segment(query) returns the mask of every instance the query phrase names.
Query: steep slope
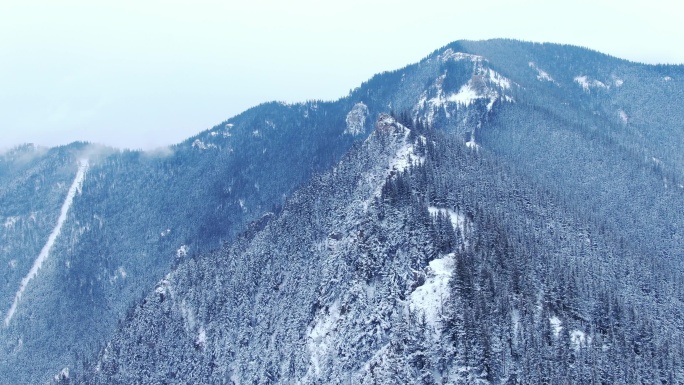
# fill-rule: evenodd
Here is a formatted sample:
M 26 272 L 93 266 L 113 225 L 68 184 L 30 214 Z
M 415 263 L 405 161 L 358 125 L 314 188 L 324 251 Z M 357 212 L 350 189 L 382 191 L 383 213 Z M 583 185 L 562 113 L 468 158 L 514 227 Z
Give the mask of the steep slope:
M 67 146 L 49 151 L 63 153 L 62 158 L 50 166 L 65 169 L 63 181 L 50 181 L 62 190 L 48 199 L 41 191 L 24 192 L 30 183 L 21 172 L 21 160 L 9 159 L 4 166 L 8 171 L 4 185 L 21 187 L 3 195 L 3 217 L 12 231 L 3 235 L 10 245 L 0 256 L 10 267 L 1 296 L 6 298 L 6 318 L 21 284 L 53 228 L 66 192 L 64 187 L 76 174 L 78 162 L 84 155 L 90 164 L 81 193 L 76 198 L 49 258 L 23 293 L 10 322 L 0 331 L 4 343 L 0 351 L 0 371 L 18 382 L 39 382 L 66 366 L 74 368 L 106 339 L 127 308 L 174 265 L 190 254 L 213 249 L 242 230 L 246 222 L 282 204 L 285 197 L 313 173 L 328 168 L 356 141 L 363 140 L 372 129 L 372 123 L 379 113 L 394 105 L 402 109 L 429 94 L 457 93 L 459 85 L 443 82 L 445 68 L 454 65 L 447 57 L 406 67 L 409 75 L 397 71 L 380 75 L 337 102 L 313 102 L 291 105 L 271 103 L 256 107 L 176 146 L 151 152 L 120 151 L 83 144 Z M 51 202 L 41 221 L 41 233 L 28 238 L 25 232 L 34 230 L 10 226 L 18 218 L 33 218 L 32 202 Z M 461 121 L 470 112 L 455 101 L 447 101 L 453 110 L 452 120 Z M 470 60 L 453 61 L 463 76 L 473 71 Z M 32 164 L 50 164 L 50 159 L 36 151 Z M 433 83 L 427 92 L 417 84 Z
M 173 266 L 192 254 L 213 249 L 243 230 L 245 223 L 282 204 L 284 198 L 314 172 L 329 166 L 356 140 L 356 136 L 343 133 L 347 129 L 345 103 L 312 103 L 288 106 L 274 103 L 255 108 L 179 145 L 153 152 L 121 151 L 84 144 L 78 144 L 47 150 L 25 147 L 2 155 L 1 236 L 3 241 L 0 257 L 4 279 L 0 293 L 4 303 L 0 368 L 3 377 L 17 383 L 41 383 L 64 367 L 77 368 L 83 356 L 91 355 L 114 329 L 129 307 Z M 73 195 L 68 190 L 76 175 L 83 177 Z M 78 159 L 88 160 L 89 168 L 78 174 Z M 59 217 L 65 199 L 70 201 L 69 209 Z M 48 242 L 51 248 L 40 252 Z
M 663 314 L 663 298 L 680 298 L 676 285 L 681 282 L 683 216 L 672 207 L 682 207 L 684 152 L 683 67 L 635 64 L 577 47 L 493 40 L 482 42 L 458 41 L 405 68 L 377 75 L 337 102 L 270 103 L 255 107 L 180 144 L 154 152 L 119 151 L 80 143 L 48 150 L 24 147 L 0 156 L 0 262 L 4 279 L 0 296 L 5 301 L 4 319 L 8 316 L 15 296 L 58 221 L 61 209 L 77 171 L 79 159 L 88 159 L 89 167 L 45 262 L 23 292 L 9 323 L 0 330 L 0 373 L 14 383 L 41 383 L 68 366 L 73 374 L 118 330 L 117 322 L 175 266 L 197 263 L 195 257 L 230 241 L 243 231 L 262 234 L 245 226 L 268 211 L 276 213 L 292 192 L 318 173 L 328 170 L 351 148 L 368 138 L 380 113 L 395 111 L 406 125 L 420 130 L 425 124 L 450 134 L 448 150 L 477 157 L 486 153 L 495 168 L 503 167 L 530 185 L 525 200 L 555 207 L 553 214 L 542 213 L 532 234 L 546 227 L 545 219 L 572 217 L 583 234 L 594 228 L 591 242 L 570 254 L 575 258 L 600 237 L 611 259 L 603 270 L 612 271 L 624 259 L 627 281 L 641 276 L 639 297 L 656 298 L 654 314 Z M 437 261 L 427 280 L 436 291 L 448 280 L 450 261 L 430 253 L 416 269 L 427 269 L 427 261 Z M 529 209 L 528 203 L 508 207 L 492 198 L 486 228 Z M 465 211 L 429 201 L 428 211 L 459 219 Z M 467 176 L 472 189 L 487 189 L 499 175 L 490 169 L 491 180 Z M 628 301 L 619 290 L 604 295 L 624 310 Z M 324 321 L 319 328 L 312 326 L 313 338 L 326 346 Z M 547 242 L 552 250 L 577 235 L 573 233 Z M 484 212 L 478 195 L 472 194 L 471 213 Z M 531 226 L 525 219 L 503 232 L 507 234 Z M 321 231 L 319 221 L 300 224 L 310 231 Z M 564 331 L 571 331 L 563 314 L 555 315 Z M 395 248 L 384 238 L 377 238 L 385 251 Z M 443 187 L 451 177 L 444 177 L 430 182 Z M 443 174 L 466 178 L 464 172 L 451 170 Z M 421 146 L 412 139 L 404 154 Z M 423 189 L 442 189 L 421 181 Z M 543 242 L 539 233 L 529 243 Z M 415 306 L 425 309 L 425 302 L 419 299 Z M 366 167 L 385 167 L 368 161 Z
M 561 203 L 558 198 L 482 151 L 472 149 L 455 136 L 418 127 L 411 130 L 388 116 L 380 116 L 375 132 L 327 173 L 315 178 L 288 200 L 279 215 L 268 214 L 230 246 L 189 260 L 161 280 L 154 291 L 132 312 L 88 372 L 75 379 L 77 383 L 260 383 L 308 384 L 321 383 L 405 384 L 608 382 L 625 384 L 656 379 L 672 382 L 684 380 L 681 313 L 682 305 L 681 275 L 648 263 L 615 241 L 599 227 Z

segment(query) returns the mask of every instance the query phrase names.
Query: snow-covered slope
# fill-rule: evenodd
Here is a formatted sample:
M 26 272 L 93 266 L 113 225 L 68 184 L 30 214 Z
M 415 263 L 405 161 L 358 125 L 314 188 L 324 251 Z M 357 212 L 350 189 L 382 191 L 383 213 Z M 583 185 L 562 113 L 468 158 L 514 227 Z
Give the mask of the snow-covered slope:
M 607 383 L 636 382 L 647 373 L 677 383 L 681 324 L 664 319 L 679 319 L 683 216 L 672 207 L 681 207 L 684 163 L 684 109 L 676 108 L 684 96 L 683 67 L 638 65 L 577 47 L 496 40 L 452 43 L 415 64 L 376 76 L 336 102 L 266 103 L 208 129 L 178 145 L 152 152 L 120 151 L 79 144 L 53 149 L 22 148 L 0 155 L 0 266 L 0 298 L 12 314 L 0 333 L 0 373 L 12 383 L 40 383 L 61 377 L 92 382 L 83 372 L 84 356 L 94 361 L 98 350 L 99 374 L 86 373 L 103 382 L 205 382 L 310 382 L 401 383 L 397 378 L 439 383 L 580 381 L 593 367 L 605 369 L 594 377 Z M 89 170 L 37 275 L 22 285 L 56 226 L 80 158 L 89 158 Z M 548 320 L 557 318 L 563 328 L 556 337 Z M 635 363 L 612 376 L 606 376 L 621 362 Z M 444 310 L 435 310 L 436 297 L 447 298 Z M 21 300 L 11 308 L 19 287 Z M 128 363 L 122 352 L 139 359 Z
M 348 382 L 364 384 L 429 383 L 524 383 L 553 382 L 571 378 L 573 383 L 581 383 L 584 376 L 605 376 L 632 355 L 624 343 L 635 338 L 634 331 L 643 328 L 641 316 L 628 319 L 634 326 L 605 329 L 607 313 L 623 307 L 633 314 L 664 314 L 678 311 L 679 300 L 671 296 L 668 306 L 654 305 L 641 290 L 637 264 L 618 264 L 605 251 L 618 246 L 597 227 L 572 214 L 549 193 L 540 194 L 537 184 L 500 164 L 486 151 L 474 153 L 454 135 L 411 128 L 384 114 L 377 121 L 375 131 L 328 172 L 317 177 L 288 200 L 281 213 L 222 250 L 187 262 L 165 278 L 135 311 L 102 352 L 95 366 L 76 381 L 82 383 L 128 383 L 132 381 L 214 383 L 229 377 L 233 383 L 282 383 L 303 384 Z M 642 357 L 638 369 L 644 376 L 683 375 L 674 364 L 658 370 Z M 676 326 L 660 324 L 665 329 L 648 331 L 655 341 L 671 335 L 682 336 Z M 620 365 L 624 378 L 637 375 L 632 368 Z M 635 260 L 632 251 L 623 249 L 622 262 Z M 633 300 L 614 299 L 618 292 Z M 590 354 L 595 355 L 591 365 L 585 363 Z M 621 269 L 631 271 L 626 279 Z
M 18 290 L 15 295 L 14 300 L 10 308 L 7 312 L 4 321 L 5 327 L 8 326 L 16 310 L 23 293 L 30 281 L 34 279 L 45 260 L 48 256 L 57 238 L 60 234 L 61 230 L 74 199 L 77 193 L 80 193 L 85 175 L 88 168 L 88 159 L 80 159 L 77 173 L 71 186 L 68 191 L 61 209 L 56 225 L 48 237 L 48 239 L 27 275 L 22 280 Z

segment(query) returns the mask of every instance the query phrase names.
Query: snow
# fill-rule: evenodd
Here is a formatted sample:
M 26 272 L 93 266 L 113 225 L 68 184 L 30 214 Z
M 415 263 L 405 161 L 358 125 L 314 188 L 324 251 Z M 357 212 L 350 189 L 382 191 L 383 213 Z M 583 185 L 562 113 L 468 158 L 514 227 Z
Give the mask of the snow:
M 20 218 L 21 217 L 15 216 L 9 216 L 11 217 L 7 217 L 4 223 L 4 227 L 7 229 L 12 228 Z
M 609 87 L 601 81 L 597 80 L 593 80 L 589 79 L 586 75 L 574 77 L 574 81 L 582 87 L 585 92 L 590 92 L 591 88 L 599 88 L 608 89 Z
M 161 237 L 165 237 L 167 235 L 171 232 L 171 230 L 167 228 L 167 229 L 161 232 L 160 235 Z
M 667 82 L 672 81 L 672 78 L 670 76 L 666 76 L 662 79 Z
M 476 150 L 476 151 L 480 149 L 480 145 L 475 142 L 474 133 L 473 135 L 472 133 L 470 138 L 465 144 L 468 148 Z
M 497 72 L 491 69 L 487 69 L 487 76 L 489 81 L 499 87 L 503 89 L 510 89 L 511 87 L 511 81 Z
M 451 116 L 448 109 L 449 103 L 454 104 L 458 107 L 468 107 L 474 103 L 477 99 L 488 99 L 487 111 L 491 111 L 496 100 L 501 100 L 509 102 L 513 102 L 513 98 L 504 94 L 504 91 L 511 89 L 513 83 L 508 79 L 495 71 L 482 65 L 478 60 L 474 70 L 474 75 L 468 82 L 461 86 L 458 92 L 453 93 L 446 95 L 443 89 L 443 84 L 447 76 L 446 72 L 438 77 L 432 86 L 435 90 L 435 96 L 429 99 L 427 91 L 423 92 L 420 98 L 414 108 L 416 115 L 419 111 L 424 110 L 428 124 L 432 123 L 435 114 L 439 109 L 443 109 L 447 119 Z
M 64 367 L 59 373 L 54 376 L 54 380 L 58 382 L 64 380 L 68 380 L 70 376 L 70 371 L 68 367 Z
M 373 199 L 381 196 L 383 187 L 387 179 L 393 177 L 396 173 L 405 171 L 410 165 L 422 164 L 424 158 L 415 154 L 414 144 L 409 141 L 410 130 L 388 115 L 383 114 L 378 118 L 377 125 L 377 130 L 365 141 L 370 141 L 378 130 L 383 131 L 393 131 L 396 139 L 390 146 L 396 149 L 393 155 L 388 156 L 387 166 L 382 169 L 375 170 L 365 173 L 363 179 L 368 187 L 373 186 L 373 191 L 369 193 L 368 198 L 361 202 L 364 213 L 367 210 Z M 422 135 L 415 139 L 425 143 L 426 138 Z
M 613 79 L 615 87 L 620 87 L 624 84 L 624 80 L 620 79 L 622 78 L 614 77 Z
M 440 55 L 438 57 L 441 61 L 445 62 L 449 60 L 459 61 L 464 60 L 468 60 L 474 62 L 480 62 L 486 60 L 482 56 L 465 53 L 461 52 L 457 52 L 450 48 L 448 48 Z
M 206 144 L 202 141 L 200 139 L 196 139 L 193 143 L 192 146 L 201 150 L 205 150 L 218 147 L 216 145 L 211 143 L 207 144 Z
M 327 355 L 331 347 L 332 337 L 336 329 L 337 324 L 341 317 L 339 306 L 339 301 L 335 301 L 332 305 L 328 307 L 327 312 L 319 312 L 315 317 L 313 325 L 307 330 L 307 347 L 310 354 L 310 367 L 306 377 L 310 376 L 312 370 L 315 375 L 320 376 L 322 359 Z
M 349 112 L 346 117 L 346 128 L 343 133 L 355 136 L 361 134 L 365 131 L 365 124 L 369 111 L 367 106 L 363 103 L 359 102 L 353 106 L 353 107 Z
M 555 338 L 559 338 L 561 332 L 563 328 L 562 326 L 562 322 L 557 316 L 549 317 L 549 321 Z
M 409 309 L 414 312 L 420 312 L 425 315 L 426 323 L 433 328 L 435 332 L 439 332 L 439 322 L 442 314 L 444 303 L 449 299 L 449 288 L 448 283 L 454 269 L 454 253 L 435 259 L 429 263 L 427 274 L 427 278 L 424 284 L 416 288 L 411 294 L 409 300 Z
M 454 229 L 459 229 L 460 233 L 465 237 L 466 227 L 466 221 L 465 216 L 454 211 L 450 209 L 440 208 L 431 206 L 427 208 L 429 212 L 432 216 L 436 216 L 439 213 L 445 215 L 449 218 Z
M 399 172 L 403 172 L 410 166 L 416 164 L 422 164 L 424 160 L 423 158 L 416 155 L 414 151 L 414 147 L 413 144 L 406 143 L 405 145 L 401 147 L 397 152 L 395 157 L 391 160 L 390 165 L 390 170 L 395 170 Z
M 529 62 L 529 67 L 532 68 L 537 71 L 537 79 L 540 81 L 546 81 L 551 82 L 555 84 L 557 84 L 555 80 L 546 72 L 540 68 L 533 62 Z
M 578 83 L 585 91 L 589 91 L 590 87 L 590 83 L 588 81 L 586 76 L 579 76 L 574 78 L 574 81 Z
M 170 281 L 168 275 L 166 278 L 162 279 L 155 289 L 156 294 L 163 294 L 169 292 L 170 292 Z
M 119 266 L 114 273 L 114 275 L 109 277 L 109 281 L 111 285 L 112 284 L 118 280 L 120 278 L 124 280 L 126 279 L 128 274 L 126 270 L 125 270 L 123 266 Z M 70 268 L 70 261 L 66 261 L 67 268 Z
M 234 124 L 229 123 L 224 126 L 223 138 L 224 137 L 230 137 L 232 136 L 231 129 L 234 125 Z
M 591 342 L 591 337 L 586 336 L 586 333 L 580 330 L 573 330 L 570 334 L 570 340 L 572 345 L 575 350 L 579 350 L 581 348 L 586 348 Z
M 450 95 L 446 98 L 447 101 L 457 103 L 467 107 L 471 104 L 482 96 L 473 88 L 470 82 L 461 87 L 458 93 Z
M 520 331 L 522 325 L 521 324 L 521 320 L 520 313 L 517 309 L 513 309 L 512 308 L 511 313 L 512 335 L 515 341 L 516 338 L 517 339 L 519 331 Z
M 189 246 L 182 244 L 176 252 L 176 256 L 179 258 L 185 257 L 187 254 L 189 250 Z
M 57 238 L 60 234 L 63 225 L 67 218 L 68 212 L 77 193 L 81 194 L 83 182 L 89 165 L 88 159 L 80 159 L 78 170 L 61 208 L 60 214 L 56 225 L 50 234 L 48 239 L 27 275 L 22 280 L 19 288 L 15 295 L 13 303 L 4 320 L 5 327 L 8 326 L 16 310 L 22 295 L 28 284 L 37 274 L 42 265 L 47 258 Z
M 196 339 L 196 344 L 203 348 L 206 346 L 207 338 L 206 332 L 203 326 L 199 327 L 198 335 Z
M 621 109 L 619 110 L 618 111 L 618 115 L 622 122 L 626 124 L 629 120 L 629 118 L 625 111 Z
M 489 98 L 492 104 L 499 96 L 498 92 L 497 92 L 489 86 L 493 85 L 504 90 L 511 88 L 511 81 L 491 69 L 484 69 L 485 73 L 481 78 L 481 80 L 489 84 L 485 86 L 484 92 L 479 92 L 476 87 L 477 80 L 472 79 L 461 87 L 457 93 L 449 95 L 445 99 L 446 101 L 460 104 L 467 107 L 478 99 L 485 99 Z M 433 102 L 435 104 L 443 104 L 443 100 L 441 103 Z
M 395 124 L 399 127 L 405 129 L 403 125 L 399 124 L 396 120 L 389 115 L 384 114 L 380 117 L 378 121 L 378 125 L 385 126 L 393 125 Z

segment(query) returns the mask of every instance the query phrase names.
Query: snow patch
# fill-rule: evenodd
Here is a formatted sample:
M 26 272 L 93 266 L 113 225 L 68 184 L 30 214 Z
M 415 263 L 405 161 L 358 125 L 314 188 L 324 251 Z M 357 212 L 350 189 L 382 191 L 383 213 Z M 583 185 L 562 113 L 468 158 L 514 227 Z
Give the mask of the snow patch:
M 193 142 L 192 147 L 197 148 L 201 150 L 206 150 L 214 148 L 218 148 L 217 147 L 216 145 L 211 143 L 207 144 L 200 140 L 201 139 L 197 139 Z
M 591 88 L 597 88 L 608 89 L 609 87 L 601 81 L 594 79 L 589 79 L 589 77 L 585 75 L 574 77 L 574 81 L 582 87 L 585 92 L 590 92 Z
M 335 332 L 337 324 L 341 317 L 339 306 L 339 301 L 335 301 L 332 305 L 328 307 L 327 312 L 319 312 L 314 319 L 313 326 L 310 326 L 307 331 L 307 347 L 310 354 L 310 366 L 305 377 L 310 377 L 312 371 L 317 377 L 321 372 L 321 365 L 324 358 L 328 353 L 331 347 L 333 336 Z
M 624 110 L 620 109 L 619 111 L 618 109 L 618 115 L 622 122 L 626 124 L 629 122 L 629 118 L 627 114 Z
M 616 87 L 620 87 L 624 84 L 624 80 L 618 77 L 613 77 L 613 83 Z
M 465 144 L 467 147 L 472 149 L 476 150 L 476 151 L 480 149 L 480 145 L 475 142 L 474 138 L 470 137 L 472 138 L 467 142 Z
M 480 145 L 476 143 L 475 138 L 475 130 L 473 129 L 470 133 L 470 137 L 468 141 L 465 143 L 466 147 L 467 147 L 476 151 L 480 149 Z
M 171 231 L 171 230 L 167 228 L 167 229 L 161 232 L 160 235 L 162 237 L 164 237 L 168 235 Z
M 521 328 L 522 328 L 520 312 L 516 309 L 511 309 L 511 313 L 512 334 L 514 341 L 517 340 L 518 334 Z
M 367 106 L 363 103 L 359 102 L 353 106 L 353 107 L 349 112 L 346 117 L 346 129 L 344 130 L 344 134 L 354 135 L 355 136 L 365 132 L 365 124 L 369 111 Z
M 500 88 L 505 90 L 510 89 L 512 84 L 510 80 L 497 72 L 491 69 L 487 69 L 487 74 L 486 75 L 490 83 L 494 84 Z
M 458 93 L 447 96 L 446 101 L 457 103 L 467 107 L 471 104 L 476 100 L 480 98 L 480 94 L 473 88 L 470 82 L 461 87 Z
M 408 142 L 405 137 L 404 145 L 400 147 L 395 156 L 390 161 L 389 169 L 393 171 L 402 172 L 409 168 L 410 166 L 415 165 L 419 165 L 424 162 L 424 158 L 416 155 L 413 144 Z M 409 129 L 405 135 L 408 136 Z
M 76 195 L 81 193 L 84 179 L 89 166 L 88 159 L 80 159 L 78 170 L 61 208 L 57 223 L 34 263 L 29 272 L 22 280 L 19 288 L 15 295 L 13 303 L 4 320 L 5 327 L 9 326 L 9 324 L 16 310 L 22 295 L 28 284 L 37 274 L 42 265 L 49 255 L 49 253 L 61 231 L 63 225 L 67 218 L 68 212 Z
M 70 375 L 70 371 L 68 367 L 64 367 L 59 373 L 54 376 L 54 380 L 58 382 L 66 380 L 68 380 Z
M 207 337 L 206 332 L 203 326 L 200 326 L 199 329 L 197 337 L 195 341 L 195 344 L 202 348 L 202 349 L 206 347 Z
M 176 252 L 176 256 L 179 258 L 182 258 L 186 256 L 189 250 L 189 246 L 182 244 Z
M 156 286 L 155 291 L 158 294 L 164 294 L 170 291 L 170 282 L 168 278 L 169 277 L 162 279 L 158 285 Z
M 554 316 L 549 318 L 549 322 L 551 326 L 555 338 L 559 338 L 561 332 L 563 328 L 562 325 L 562 321 L 556 316 Z
M 482 56 L 465 53 L 461 52 L 457 52 L 450 48 L 447 48 L 442 54 L 438 56 L 438 59 L 444 62 L 451 60 L 455 61 L 468 60 L 474 62 L 479 62 L 487 60 Z
M 416 288 L 411 294 L 409 300 L 409 309 L 413 312 L 418 311 L 425 315 L 426 323 L 430 326 L 438 333 L 440 328 L 439 323 L 443 312 L 444 306 L 449 297 L 449 280 L 452 275 L 454 268 L 454 254 L 449 254 L 441 258 L 435 259 L 429 263 L 427 271 L 427 278 L 424 284 Z
M 473 75 L 469 81 L 461 86 L 457 93 L 446 94 L 443 89 L 443 84 L 447 76 L 446 72 L 437 78 L 432 86 L 434 90 L 434 97 L 428 99 L 428 90 L 424 91 L 414 108 L 414 114 L 424 111 L 428 124 L 432 124 L 434 116 L 439 109 L 443 109 L 447 119 L 451 116 L 449 107 L 468 107 L 473 104 L 476 100 L 482 99 L 489 100 L 486 110 L 491 111 L 496 100 L 501 100 L 509 102 L 514 102 L 513 98 L 504 94 L 505 91 L 511 89 L 513 84 L 510 80 L 493 70 L 483 65 L 481 62 L 477 61 L 474 70 Z
M 11 217 L 7 217 L 4 223 L 4 228 L 7 229 L 12 228 L 20 218 L 19 216 L 9 216 Z
M 475 76 L 467 83 L 462 86 L 456 94 L 451 94 L 445 98 L 446 101 L 460 104 L 466 107 L 473 103 L 476 99 L 489 99 L 492 103 L 500 96 L 495 88 L 506 90 L 511 88 L 511 81 L 495 71 L 487 68 L 482 68 L 483 74 Z
M 591 342 L 591 337 L 587 336 L 583 331 L 577 330 L 573 330 L 570 334 L 570 339 L 572 347 L 576 350 L 578 350 L 582 348 L 586 348 Z
M 662 79 L 667 82 L 672 81 L 672 77 L 668 76 L 666 76 Z
M 529 62 L 528 64 L 530 68 L 531 68 L 537 71 L 537 79 L 540 81 L 546 81 L 551 82 L 555 84 L 557 84 L 555 80 L 546 72 L 540 68 L 533 62 Z
M 399 123 L 392 117 L 385 114 L 381 114 L 376 123 L 376 131 L 365 140 L 370 141 L 380 132 L 392 133 L 394 139 L 390 145 L 393 150 L 396 149 L 393 155 L 389 156 L 387 166 L 382 170 L 366 173 L 364 179 L 370 185 L 374 186 L 374 191 L 362 203 L 364 212 L 367 210 L 373 199 L 381 196 L 383 187 L 388 178 L 392 178 L 398 173 L 405 171 L 409 166 L 422 164 L 425 157 L 419 156 L 415 153 L 414 143 L 409 142 L 409 135 L 411 130 Z M 416 138 L 416 143 L 420 142 L 425 145 L 427 139 L 421 135 Z
M 466 219 L 464 215 L 458 213 L 451 209 L 441 208 L 430 206 L 428 209 L 429 213 L 433 216 L 440 214 L 444 215 L 448 217 L 454 229 L 458 229 L 463 237 L 465 237 L 466 227 Z
M 17 267 L 18 261 L 15 259 L 13 259 L 8 262 L 8 266 L 12 269 L 15 269 Z

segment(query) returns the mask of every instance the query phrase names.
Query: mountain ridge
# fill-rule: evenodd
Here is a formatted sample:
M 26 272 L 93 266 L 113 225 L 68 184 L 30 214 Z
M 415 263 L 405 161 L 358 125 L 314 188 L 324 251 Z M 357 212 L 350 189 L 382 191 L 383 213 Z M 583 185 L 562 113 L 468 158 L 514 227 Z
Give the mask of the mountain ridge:
M 94 161 L 65 225 L 65 238 L 57 239 L 54 258 L 48 258 L 34 286 L 29 286 L 24 301 L 38 306 L 20 309 L 12 325 L 0 331 L 5 337 L 1 370 L 21 382 L 39 382 L 70 366 L 72 376 L 119 327 L 115 324 L 168 273 L 247 231 L 254 236 L 264 231 L 296 190 L 326 173 L 373 132 L 379 117 L 391 111 L 413 131 L 440 129 L 465 146 L 476 159 L 480 151 L 512 166 L 542 190 L 548 190 L 567 207 L 602 225 L 610 235 L 625 242 L 623 249 L 660 255 L 655 270 L 660 274 L 673 266 L 680 266 L 682 217 L 671 209 L 681 202 L 682 141 L 672 140 L 683 135 L 681 112 L 667 105 L 683 92 L 684 66 L 642 66 L 578 48 L 503 40 L 479 42 L 460 41 L 443 47 L 416 64 L 375 76 L 338 101 L 291 104 L 272 102 L 256 106 L 159 153 L 102 149 L 103 155 Z M 1 238 L 5 244 L 0 260 L 8 264 L 1 298 L 10 299 L 56 219 L 66 188 L 75 174 L 65 172 L 89 145 L 80 143 L 39 152 L 28 164 L 37 167 L 28 177 L 13 169 L 16 162 L 0 154 L 0 198 L 3 202 Z M 438 203 L 427 207 L 448 217 L 457 211 Z M 37 354 L 39 364 L 21 374 L 28 356 Z M 408 187 L 396 181 L 387 184 L 395 196 Z M 63 169 L 60 178 L 50 178 L 45 170 Z M 55 299 L 55 307 L 41 302 L 40 297 Z M 63 326 L 76 321 L 84 323 L 74 329 Z M 679 282 L 675 274 L 665 282 Z M 421 182 L 422 189 L 437 189 Z M 83 330 L 94 331 L 84 339 Z M 659 215 L 646 216 L 650 209 Z M 249 221 L 263 219 L 250 226 Z

